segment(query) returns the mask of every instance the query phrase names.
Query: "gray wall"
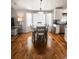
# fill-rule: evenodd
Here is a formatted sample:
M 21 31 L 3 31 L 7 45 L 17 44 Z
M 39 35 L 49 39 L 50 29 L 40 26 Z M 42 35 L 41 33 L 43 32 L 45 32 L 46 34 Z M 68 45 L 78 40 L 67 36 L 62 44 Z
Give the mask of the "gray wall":
M 15 17 L 16 19 L 16 12 L 14 8 L 11 8 L 11 17 Z
M 12 8 L 11 9 L 11 17 L 14 17 L 15 25 L 17 26 L 18 25 L 17 21 L 17 17 L 16 10 Z

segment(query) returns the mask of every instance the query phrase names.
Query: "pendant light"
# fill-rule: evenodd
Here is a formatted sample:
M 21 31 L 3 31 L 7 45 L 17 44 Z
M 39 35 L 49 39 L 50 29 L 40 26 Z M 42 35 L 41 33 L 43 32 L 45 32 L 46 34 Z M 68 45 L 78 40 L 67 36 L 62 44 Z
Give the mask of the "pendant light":
M 40 12 L 42 10 L 41 5 L 42 5 L 42 1 L 44 0 L 40 0 Z

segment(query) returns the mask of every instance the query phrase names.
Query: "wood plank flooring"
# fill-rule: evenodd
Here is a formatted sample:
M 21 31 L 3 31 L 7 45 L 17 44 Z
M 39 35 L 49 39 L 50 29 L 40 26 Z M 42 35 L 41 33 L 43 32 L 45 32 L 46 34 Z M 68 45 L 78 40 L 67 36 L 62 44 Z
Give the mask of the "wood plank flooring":
M 64 39 L 64 35 L 62 34 L 58 34 L 48 33 L 48 43 L 46 48 L 45 49 L 37 50 L 33 47 L 32 40 L 31 36 L 32 38 L 32 33 L 30 32 L 28 33 L 22 34 L 15 36 L 11 38 L 11 59 L 67 59 L 67 54 L 66 56 L 67 52 L 67 44 Z

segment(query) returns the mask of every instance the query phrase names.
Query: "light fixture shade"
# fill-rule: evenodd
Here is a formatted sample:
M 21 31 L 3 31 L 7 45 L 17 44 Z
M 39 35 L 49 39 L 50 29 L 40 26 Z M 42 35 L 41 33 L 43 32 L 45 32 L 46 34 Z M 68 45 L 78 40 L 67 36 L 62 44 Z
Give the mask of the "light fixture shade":
M 24 12 L 19 11 L 18 13 L 17 11 L 17 19 L 18 21 L 22 21 L 23 20 Z
M 22 21 L 22 17 L 19 17 L 18 15 L 18 21 Z

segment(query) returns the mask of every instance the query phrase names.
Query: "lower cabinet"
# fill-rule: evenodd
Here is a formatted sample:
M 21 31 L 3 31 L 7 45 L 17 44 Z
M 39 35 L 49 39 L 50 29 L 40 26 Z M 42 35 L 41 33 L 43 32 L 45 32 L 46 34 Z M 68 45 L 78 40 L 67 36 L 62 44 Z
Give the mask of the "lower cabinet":
M 18 29 L 16 28 L 12 29 L 11 30 L 11 35 L 17 35 L 18 33 Z

